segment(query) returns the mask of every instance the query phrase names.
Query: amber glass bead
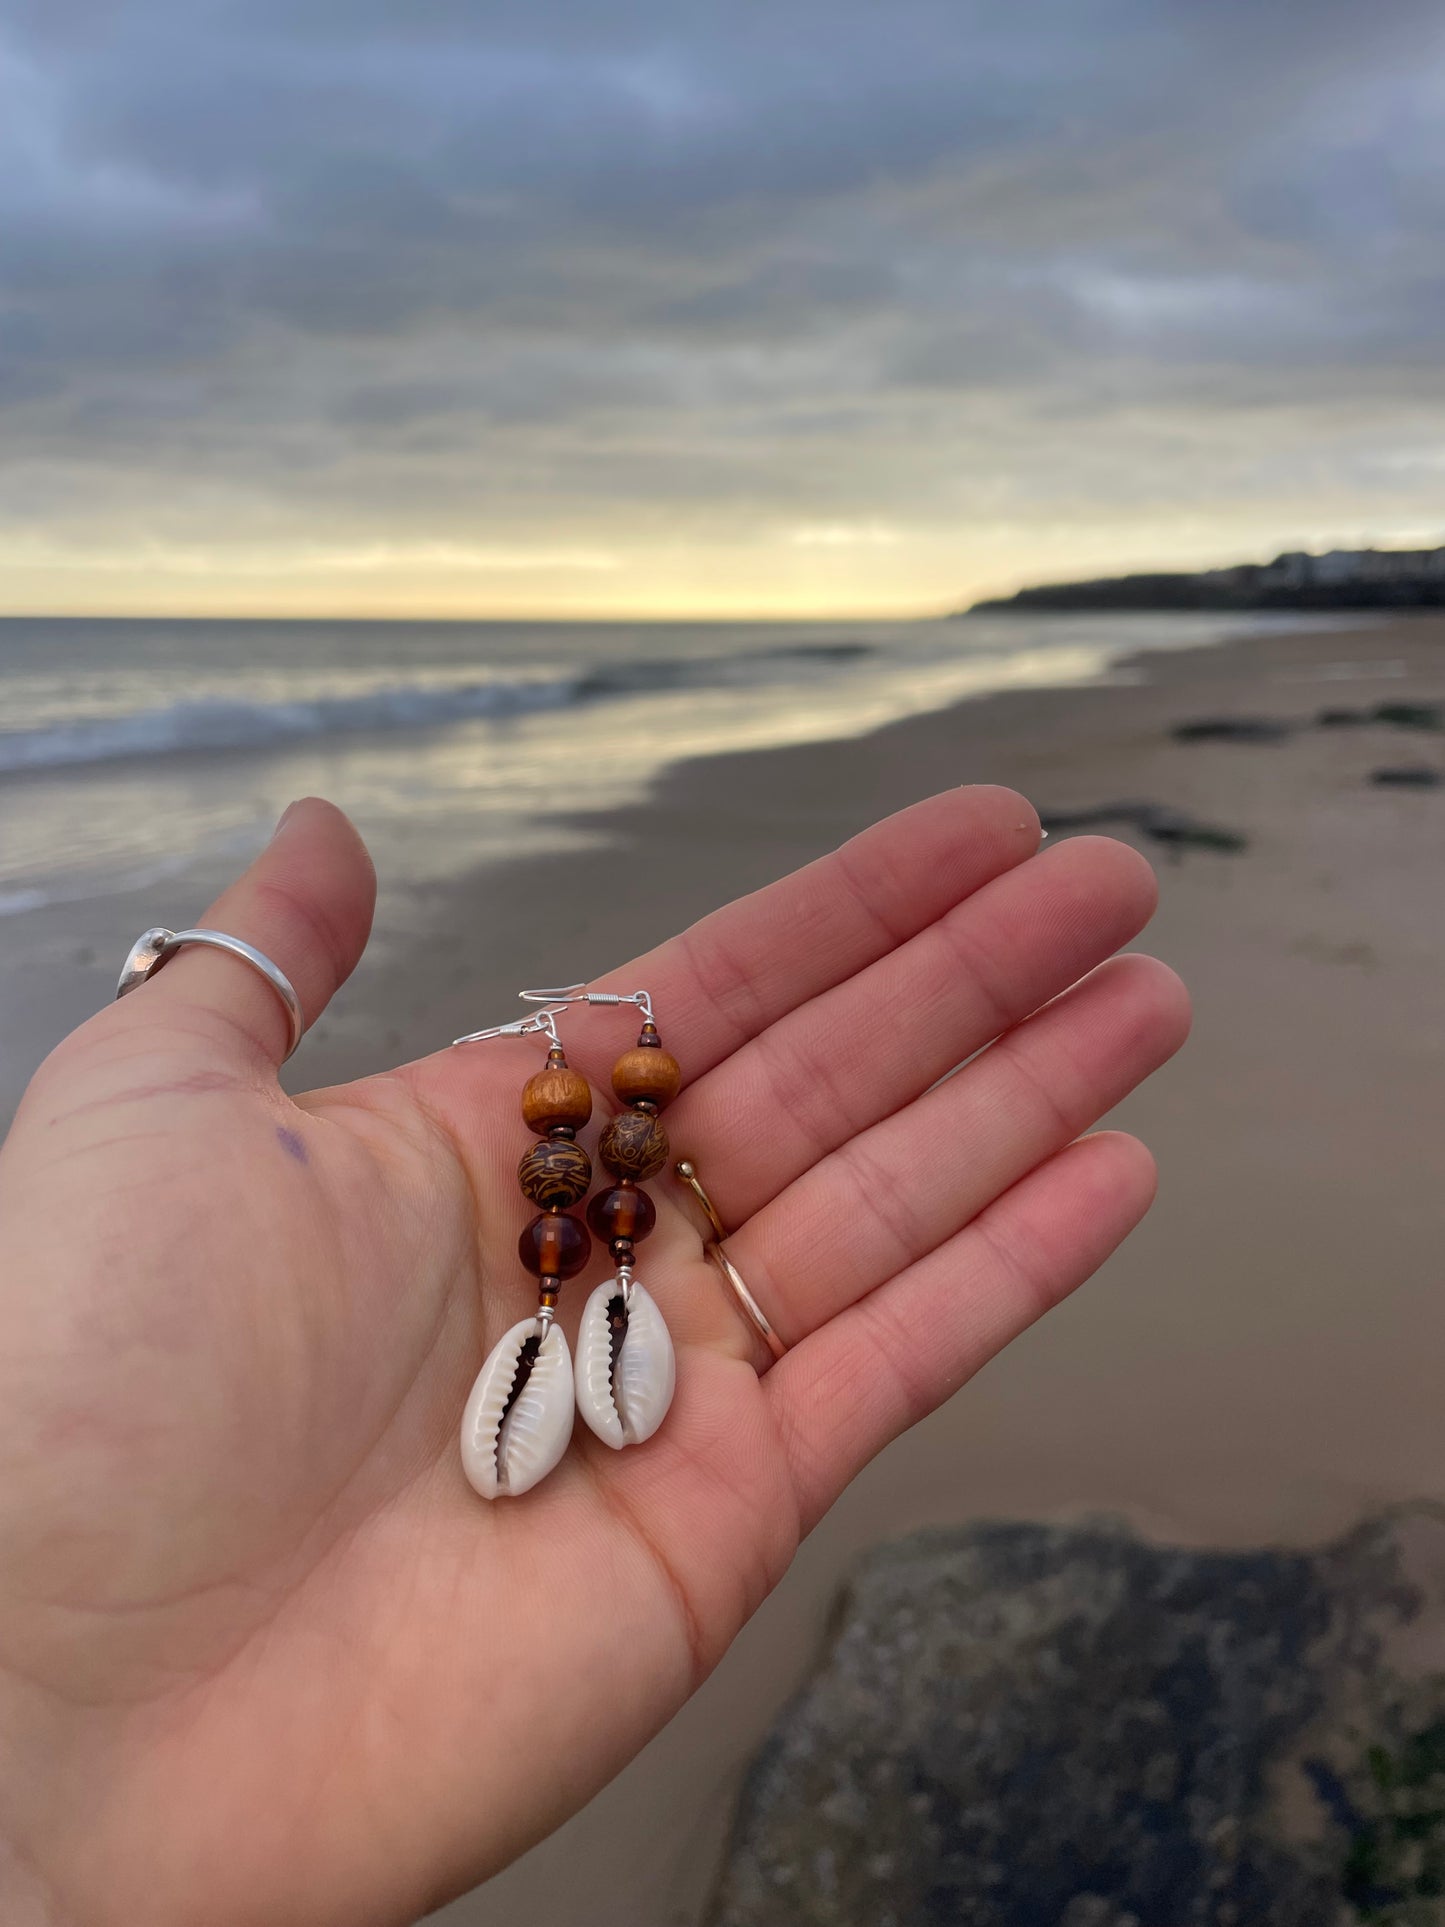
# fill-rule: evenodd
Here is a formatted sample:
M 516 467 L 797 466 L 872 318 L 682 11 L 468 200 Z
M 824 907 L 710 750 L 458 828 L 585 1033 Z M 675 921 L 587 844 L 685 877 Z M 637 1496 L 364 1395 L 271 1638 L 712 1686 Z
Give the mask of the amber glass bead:
M 616 1240 L 636 1241 L 645 1238 L 656 1225 L 656 1208 L 650 1196 L 632 1184 L 623 1184 L 597 1194 L 590 1202 L 587 1211 L 588 1223 L 599 1238 L 610 1243 Z
M 628 1051 L 618 1058 L 612 1070 L 612 1087 L 620 1100 L 626 1103 L 649 1099 L 661 1106 L 671 1100 L 680 1088 L 681 1072 L 676 1059 L 663 1049 L 638 1047 Z
M 544 1210 L 567 1209 L 585 1196 L 591 1185 L 592 1173 L 591 1161 L 584 1149 L 568 1139 L 549 1138 L 534 1145 L 521 1160 L 518 1175 L 521 1188 L 526 1197 Z
M 585 1078 L 562 1062 L 554 1062 L 550 1056 L 546 1067 L 532 1076 L 524 1087 L 522 1098 L 523 1116 L 528 1126 L 540 1136 L 545 1136 L 552 1127 L 561 1125 L 579 1129 L 589 1121 L 592 1108 L 591 1090 Z
M 555 1279 L 567 1279 L 576 1276 L 587 1264 L 591 1248 L 591 1240 L 586 1228 L 577 1218 L 558 1212 L 544 1212 L 533 1219 L 520 1236 L 518 1248 L 522 1263 L 534 1276 Z
M 621 1113 L 606 1125 L 599 1140 L 598 1153 L 603 1163 L 614 1176 L 639 1183 L 656 1174 L 668 1160 L 669 1146 L 665 1131 L 655 1118 L 637 1110 L 629 1110 Z

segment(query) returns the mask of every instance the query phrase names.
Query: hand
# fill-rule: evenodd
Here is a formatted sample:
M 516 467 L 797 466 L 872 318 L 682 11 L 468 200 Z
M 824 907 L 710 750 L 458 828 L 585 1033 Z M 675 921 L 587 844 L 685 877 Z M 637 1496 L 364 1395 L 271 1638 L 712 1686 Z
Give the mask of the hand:
M 726 1223 L 732 1258 L 791 1349 L 773 1366 L 702 1255 L 696 1206 L 668 1176 L 652 1181 L 659 1223 L 639 1262 L 678 1345 L 677 1398 L 654 1441 L 614 1454 L 580 1426 L 562 1466 L 526 1497 L 486 1504 L 463 1481 L 457 1433 L 469 1386 L 492 1341 L 535 1302 L 516 1257 L 521 1084 L 541 1060 L 535 1039 L 485 1042 L 292 1101 L 275 1080 L 286 1028 L 276 995 L 242 962 L 195 948 L 61 1043 L 34 1079 L 0 1159 L 0 1886 L 7 1923 L 402 1923 L 497 1869 L 582 1805 L 673 1714 L 716 1662 L 851 1476 L 1101 1263 L 1149 1206 L 1154 1174 L 1146 1151 L 1117 1133 L 1075 1139 L 1183 1040 L 1187 1004 L 1171 972 L 1142 956 L 1105 961 L 1151 914 L 1154 879 L 1128 847 L 1082 838 L 1039 854 L 1035 815 L 1011 792 L 973 788 L 923 802 L 782 882 L 734 904 L 604 981 L 649 990 L 687 1086 L 665 1117 L 676 1155 L 695 1155 Z M 312 1021 L 361 956 L 372 911 L 371 865 L 345 817 L 314 800 L 289 811 L 270 846 L 202 921 L 252 940 L 288 972 Z M 563 1028 L 570 1059 L 600 1089 L 631 1032 L 615 1012 L 581 1010 Z M 572 1318 L 591 1278 L 564 1289 Z

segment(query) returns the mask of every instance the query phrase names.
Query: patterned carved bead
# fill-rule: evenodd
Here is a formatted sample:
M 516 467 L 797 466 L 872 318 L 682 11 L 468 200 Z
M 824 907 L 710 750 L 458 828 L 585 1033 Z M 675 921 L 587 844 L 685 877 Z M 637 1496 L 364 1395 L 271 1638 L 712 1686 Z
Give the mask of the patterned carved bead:
M 589 1204 L 587 1212 L 588 1223 L 599 1238 L 611 1244 L 617 1241 L 640 1241 L 653 1230 L 656 1220 L 655 1206 L 649 1195 L 632 1184 L 623 1184 L 597 1194 Z
M 582 1147 L 567 1139 L 550 1138 L 534 1145 L 521 1160 L 518 1175 L 523 1194 L 543 1210 L 565 1210 L 585 1196 L 591 1184 L 592 1170 L 590 1158 Z
M 669 1144 L 665 1131 L 655 1118 L 636 1110 L 628 1110 L 621 1113 L 606 1125 L 599 1140 L 598 1154 L 613 1176 L 639 1183 L 656 1174 L 668 1160 Z
M 675 1096 L 680 1086 L 681 1070 L 675 1058 L 663 1049 L 638 1047 L 628 1051 L 618 1058 L 612 1072 L 612 1087 L 620 1100 L 630 1104 L 642 1099 L 651 1100 L 661 1106 Z
M 592 1108 L 591 1090 L 585 1078 L 564 1063 L 558 1064 L 549 1059 L 547 1066 L 529 1079 L 523 1090 L 522 1103 L 523 1116 L 528 1126 L 540 1136 L 545 1136 L 554 1125 L 565 1125 L 578 1130 L 588 1122 Z
M 522 1233 L 518 1245 L 519 1255 L 525 1268 L 536 1277 L 565 1280 L 575 1276 L 587 1265 L 591 1249 L 591 1239 L 584 1225 L 574 1217 L 559 1212 L 545 1212 L 533 1219 Z

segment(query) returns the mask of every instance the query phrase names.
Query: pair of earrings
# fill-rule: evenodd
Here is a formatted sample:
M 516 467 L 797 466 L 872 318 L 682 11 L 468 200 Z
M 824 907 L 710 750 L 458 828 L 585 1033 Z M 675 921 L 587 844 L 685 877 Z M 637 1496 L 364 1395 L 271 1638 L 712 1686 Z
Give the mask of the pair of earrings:
M 542 1006 L 527 1017 L 458 1038 L 459 1045 L 494 1037 L 542 1034 L 550 1040 L 545 1066 L 528 1080 L 522 1092 L 522 1117 L 539 1140 L 523 1156 L 517 1173 L 522 1192 L 539 1209 L 518 1240 L 520 1261 L 538 1282 L 538 1310 L 509 1328 L 484 1362 L 466 1405 L 461 1432 L 462 1461 L 469 1483 L 485 1498 L 522 1494 L 546 1476 L 565 1455 L 577 1411 L 595 1434 L 614 1450 L 645 1441 L 657 1430 L 671 1404 L 675 1380 L 674 1348 L 662 1313 L 635 1275 L 636 1245 L 653 1230 L 656 1208 L 642 1185 L 666 1165 L 670 1146 L 657 1114 L 680 1087 L 680 1067 L 662 1046 L 648 993 L 587 993 L 574 986 L 564 990 L 521 992 L 523 1000 Z M 609 1247 L 616 1274 L 593 1290 L 582 1314 L 575 1365 L 556 1317 L 560 1286 L 586 1268 L 592 1248 L 587 1226 L 570 1212 L 591 1189 L 592 1163 L 576 1136 L 592 1116 L 592 1094 L 586 1079 L 568 1065 L 555 1020 L 564 1007 L 581 1003 L 635 1006 L 644 1018 L 636 1046 L 620 1055 L 612 1070 L 612 1089 L 625 1107 L 603 1127 L 597 1153 L 612 1180 L 587 1206 L 587 1224 Z

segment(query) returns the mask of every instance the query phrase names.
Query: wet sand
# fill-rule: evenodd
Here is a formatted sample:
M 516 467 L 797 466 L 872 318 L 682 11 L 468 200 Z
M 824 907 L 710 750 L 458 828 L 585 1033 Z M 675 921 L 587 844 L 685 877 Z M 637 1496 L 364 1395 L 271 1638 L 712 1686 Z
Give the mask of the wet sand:
M 516 982 L 544 979 L 564 955 L 589 974 L 645 947 L 686 920 L 830 847 L 876 816 L 953 782 L 1011 782 L 1047 810 L 1147 799 L 1248 837 L 1242 853 L 1167 852 L 1132 834 L 1160 862 L 1163 905 L 1145 943 L 1183 973 L 1197 997 L 1197 1030 L 1185 1054 L 1114 1119 L 1145 1137 L 1161 1161 L 1161 1200 L 1148 1222 L 1096 1279 L 861 1478 L 808 1542 L 792 1572 L 688 1709 L 589 1809 L 509 1871 L 440 1916 L 452 1927 L 689 1927 L 701 1917 L 743 1766 L 815 1653 L 838 1582 L 860 1548 L 923 1524 L 996 1516 L 1124 1515 L 1154 1533 L 1194 1543 L 1314 1542 L 1390 1500 L 1445 1493 L 1445 1289 L 1439 1167 L 1445 1112 L 1445 791 L 1373 788 L 1366 778 L 1379 765 L 1445 765 L 1445 737 L 1378 726 L 1305 730 L 1274 743 L 1177 743 L 1169 726 L 1205 714 L 1310 719 L 1322 707 L 1445 698 L 1445 620 L 1419 616 L 1351 633 L 1286 635 L 1146 661 L 1147 684 L 1003 696 L 901 724 L 850 744 L 714 759 L 671 771 L 649 805 L 603 822 L 608 851 L 486 872 L 452 897 L 417 961 L 427 989 L 404 1006 L 394 964 L 364 971 L 309 1054 L 311 1076 L 355 1071 L 358 1053 L 420 1047 L 507 1009 Z M 376 1036 L 376 1010 L 427 1007 Z

